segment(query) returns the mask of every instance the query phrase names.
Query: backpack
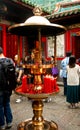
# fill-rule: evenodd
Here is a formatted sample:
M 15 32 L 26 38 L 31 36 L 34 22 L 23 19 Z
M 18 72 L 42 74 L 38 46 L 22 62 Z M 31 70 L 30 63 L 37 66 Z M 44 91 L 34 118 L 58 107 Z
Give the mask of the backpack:
M 15 89 L 16 87 L 16 80 L 15 69 L 12 59 L 8 58 L 4 58 L 0 59 L 0 88 L 2 85 L 3 88 L 2 89 L 6 91 L 7 89 L 7 91 L 11 91 Z

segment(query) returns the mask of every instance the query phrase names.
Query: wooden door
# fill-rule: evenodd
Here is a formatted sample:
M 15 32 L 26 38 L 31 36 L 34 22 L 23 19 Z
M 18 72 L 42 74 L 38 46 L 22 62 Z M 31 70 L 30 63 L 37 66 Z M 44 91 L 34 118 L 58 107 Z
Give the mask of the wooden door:
M 80 36 L 76 36 L 75 43 L 75 53 L 76 59 L 80 58 Z
M 72 54 L 75 55 L 76 59 L 80 58 L 80 36 L 73 36 L 72 39 Z

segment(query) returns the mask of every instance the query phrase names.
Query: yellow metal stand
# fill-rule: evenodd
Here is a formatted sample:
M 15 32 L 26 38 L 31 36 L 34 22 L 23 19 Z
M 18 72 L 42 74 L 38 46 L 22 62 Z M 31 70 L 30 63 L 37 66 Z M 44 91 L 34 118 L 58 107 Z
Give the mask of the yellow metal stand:
M 43 104 L 42 100 L 33 100 L 32 106 L 34 115 L 32 119 L 33 120 L 25 120 L 25 121 L 20 123 L 18 126 L 17 130 L 58 130 L 58 125 L 53 121 L 50 122 L 46 120 L 45 121 L 42 115 L 43 108 Z

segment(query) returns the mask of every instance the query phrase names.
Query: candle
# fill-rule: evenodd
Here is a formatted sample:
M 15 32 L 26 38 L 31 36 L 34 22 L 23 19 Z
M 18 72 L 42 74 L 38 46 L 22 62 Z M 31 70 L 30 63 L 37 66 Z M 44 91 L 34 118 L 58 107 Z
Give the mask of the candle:
M 51 79 L 49 75 L 48 75 L 44 77 L 44 92 L 47 93 L 51 93 L 52 92 Z
M 55 92 L 59 91 L 59 88 L 57 84 L 56 79 L 54 79 L 54 88 Z
M 23 93 L 27 92 L 28 88 L 27 80 L 27 76 L 25 74 L 22 79 L 22 92 L 25 92 Z
M 48 93 L 48 76 L 45 76 L 44 79 L 44 93 Z
M 60 89 L 59 88 L 56 82 L 56 79 L 55 79 L 51 76 L 48 75 L 44 77 L 44 87 L 43 92 L 46 93 L 51 93 L 56 92 Z
M 54 78 L 52 76 L 51 81 L 51 85 L 52 91 L 53 93 L 55 89 L 54 86 Z

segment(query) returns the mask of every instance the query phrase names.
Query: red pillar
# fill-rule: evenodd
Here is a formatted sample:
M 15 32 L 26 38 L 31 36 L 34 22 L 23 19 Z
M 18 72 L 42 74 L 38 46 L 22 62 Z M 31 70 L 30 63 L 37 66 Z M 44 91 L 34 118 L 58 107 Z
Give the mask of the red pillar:
M 3 27 L 2 31 L 2 35 L 3 47 L 4 54 L 6 57 L 6 47 L 7 49 L 6 40 L 6 25 L 2 25 L 2 29 Z
M 71 51 L 71 44 L 70 41 L 71 43 L 70 37 L 71 39 L 70 32 L 71 31 L 67 31 L 65 35 L 65 53 L 67 51 Z
M 22 54 L 22 37 L 20 37 L 20 57 L 21 59 L 23 55 Z

